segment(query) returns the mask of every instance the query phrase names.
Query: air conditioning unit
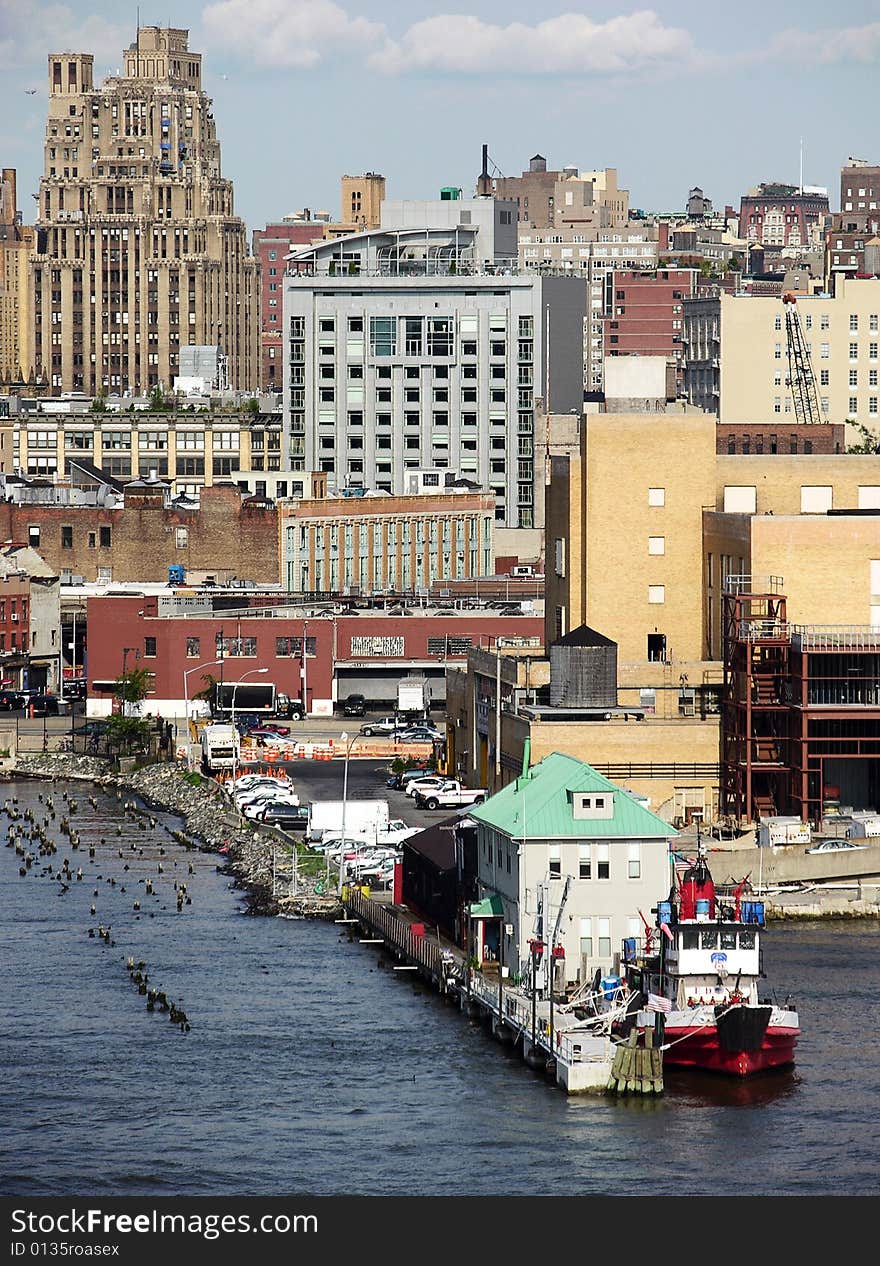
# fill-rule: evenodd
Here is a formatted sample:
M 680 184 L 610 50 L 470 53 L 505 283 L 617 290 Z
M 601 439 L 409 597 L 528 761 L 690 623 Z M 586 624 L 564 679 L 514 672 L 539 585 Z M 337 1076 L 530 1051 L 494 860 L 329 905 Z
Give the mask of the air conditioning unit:
M 10 617 L 11 621 L 14 622 L 18 622 L 20 616 L 16 613 L 12 613 Z

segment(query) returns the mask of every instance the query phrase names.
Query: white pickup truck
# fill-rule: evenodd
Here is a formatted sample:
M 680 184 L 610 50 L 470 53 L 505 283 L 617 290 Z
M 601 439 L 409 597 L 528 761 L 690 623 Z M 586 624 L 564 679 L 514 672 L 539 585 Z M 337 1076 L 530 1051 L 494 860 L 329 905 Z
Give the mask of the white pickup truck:
M 422 791 L 416 790 L 413 796 L 417 807 L 432 810 L 440 808 L 458 808 L 482 803 L 486 798 L 488 793 L 486 789 L 466 789 L 458 780 L 448 780 L 439 786 L 427 788 Z

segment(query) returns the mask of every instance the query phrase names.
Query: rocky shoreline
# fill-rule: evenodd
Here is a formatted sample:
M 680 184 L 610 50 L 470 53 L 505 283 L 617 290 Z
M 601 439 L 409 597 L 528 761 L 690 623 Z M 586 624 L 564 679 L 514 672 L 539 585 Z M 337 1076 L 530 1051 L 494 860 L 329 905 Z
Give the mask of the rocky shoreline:
M 218 854 L 226 859 L 223 868 L 246 893 L 247 913 L 312 918 L 337 918 L 341 907 L 336 895 L 324 895 L 315 877 L 299 876 L 296 895 L 273 895 L 273 851 L 279 859 L 290 847 L 291 841 L 281 833 L 258 824 L 244 823 L 219 785 L 200 776 L 188 775 L 174 764 L 157 764 L 122 773 L 115 773 L 107 762 L 94 757 L 67 753 L 21 754 L 6 772 L 9 777 L 21 776 L 65 780 L 86 780 L 107 789 L 122 788 L 133 793 L 147 805 L 181 818 L 185 828 L 173 835 L 184 846 Z

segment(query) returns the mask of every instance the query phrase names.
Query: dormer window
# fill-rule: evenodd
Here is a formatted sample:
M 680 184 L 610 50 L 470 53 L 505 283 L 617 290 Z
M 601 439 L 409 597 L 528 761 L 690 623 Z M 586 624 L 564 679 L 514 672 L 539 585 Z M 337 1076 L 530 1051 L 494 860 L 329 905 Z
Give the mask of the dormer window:
M 613 818 L 614 804 L 613 793 L 605 792 L 600 794 L 575 791 L 569 791 L 568 795 L 572 808 L 572 812 L 574 820 L 595 819 L 609 819 Z

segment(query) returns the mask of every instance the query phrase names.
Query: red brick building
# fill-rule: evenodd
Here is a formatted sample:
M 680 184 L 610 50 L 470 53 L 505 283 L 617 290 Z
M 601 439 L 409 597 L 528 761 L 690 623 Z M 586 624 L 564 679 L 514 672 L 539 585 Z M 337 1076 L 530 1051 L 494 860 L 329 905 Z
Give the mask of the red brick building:
M 308 710 L 318 715 L 330 714 L 335 701 L 358 691 L 375 703 L 394 708 L 400 678 L 412 672 L 428 677 L 436 703 L 444 700 L 446 666 L 465 665 L 470 648 L 493 650 L 499 637 L 510 647 L 519 638 L 524 646 L 541 647 L 544 621 L 540 615 L 504 615 L 495 610 L 424 611 L 414 607 L 407 616 L 364 607 L 356 614 L 317 614 L 307 608 L 267 606 L 287 600 L 286 594 L 178 593 L 171 594 L 94 597 L 88 599 L 88 714 L 101 716 L 111 710 L 113 681 L 134 662 L 154 673 L 153 686 L 144 709 L 168 716 L 184 716 L 184 672 L 190 698 L 203 687 L 205 673 L 221 677 L 219 664 L 197 671 L 223 655 L 222 679 L 270 683 L 293 697 L 300 697 L 303 667 Z
M 798 247 L 806 249 L 820 241 L 822 227 L 830 211 L 827 193 L 800 191 L 799 187 L 770 183 L 761 185 L 741 198 L 739 236 L 760 243 L 769 248 Z
M 319 221 L 292 221 L 272 224 L 253 232 L 253 253 L 260 260 L 261 274 L 261 389 L 268 391 L 282 391 L 283 278 L 285 270 L 285 256 L 295 247 L 308 245 L 323 237 L 323 223 Z
M 27 664 L 27 655 L 30 639 L 30 578 L 25 576 L 7 574 L 0 576 L 0 675 L 4 685 L 18 684 L 20 669 Z
M 685 268 L 660 268 L 655 272 L 646 273 L 630 270 L 615 271 L 607 275 L 604 327 L 605 356 L 633 355 L 662 356 L 676 363 L 676 388 L 680 391 L 684 356 L 682 337 L 683 327 L 683 301 L 695 293 L 697 271 Z
M 0 539 L 30 544 L 61 577 L 82 576 L 86 582 L 100 581 L 167 582 L 169 565 L 182 563 L 188 572 L 210 572 L 221 585 L 233 577 L 265 584 L 279 583 L 278 510 L 274 503 L 258 497 L 245 498 L 237 486 L 219 483 L 202 489 L 199 508 L 167 500 L 167 485 L 135 481 L 125 487 L 123 507 L 113 509 L 94 505 L 20 504 L 0 501 Z

